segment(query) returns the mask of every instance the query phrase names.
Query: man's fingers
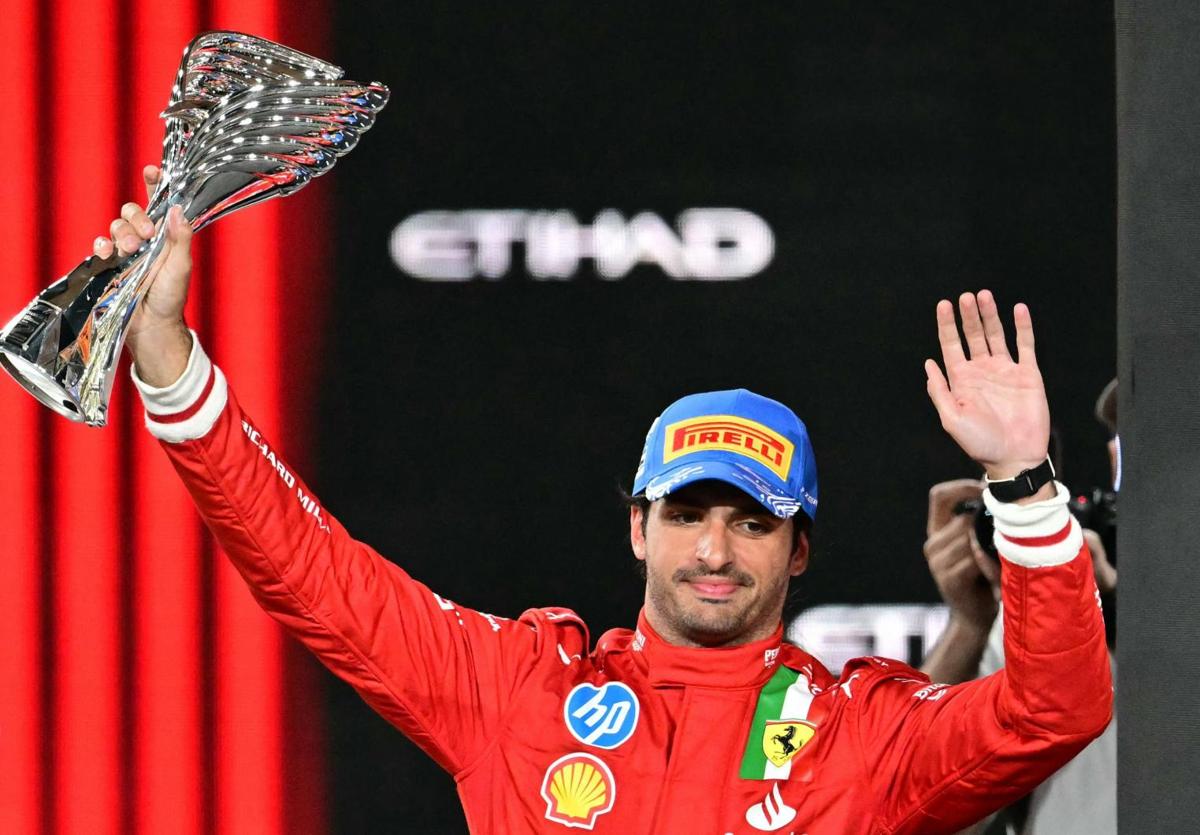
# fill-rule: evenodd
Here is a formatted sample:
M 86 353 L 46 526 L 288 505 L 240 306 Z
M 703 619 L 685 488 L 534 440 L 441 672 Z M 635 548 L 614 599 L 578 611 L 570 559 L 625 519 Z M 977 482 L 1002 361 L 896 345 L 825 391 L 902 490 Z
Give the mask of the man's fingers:
M 995 587 L 999 585 L 1000 579 L 1000 565 L 998 559 L 992 557 L 983 549 L 978 540 L 974 527 L 967 533 L 973 560 L 983 576 Z
M 189 245 L 193 232 L 183 213 L 182 206 L 173 206 L 169 211 L 167 220 L 168 224 L 168 237 L 175 244 Z
M 937 363 L 931 359 L 927 359 L 925 363 L 925 369 L 927 376 L 927 390 L 944 428 L 948 428 L 953 423 L 957 413 L 957 405 L 946 379 Z
M 161 170 L 157 167 L 152 165 L 148 165 L 142 171 L 148 202 L 153 195 L 161 177 Z
M 949 373 L 953 378 L 955 367 L 965 361 L 965 357 L 955 320 L 954 308 L 950 301 L 944 299 L 939 301 L 936 307 L 936 313 L 938 336 L 944 363 Z
M 970 557 L 969 552 L 965 552 L 967 558 L 960 561 L 948 569 L 946 577 L 948 581 L 964 583 L 970 582 L 977 578 L 982 577 L 979 567 L 975 563 Z
M 973 499 L 979 499 L 985 486 L 983 482 L 976 479 L 958 479 L 936 484 L 930 489 L 928 504 L 927 537 L 946 525 L 956 516 L 953 509 L 961 502 Z
M 1031 316 L 1028 306 L 1023 303 L 1019 303 L 1014 306 L 1014 320 L 1016 328 L 1016 341 L 1019 364 L 1037 366 L 1034 337 Z
M 968 292 L 962 294 L 959 299 L 959 308 L 962 320 L 963 333 L 968 347 L 971 359 L 975 359 L 988 356 L 989 352 L 981 320 L 979 307 L 974 294 Z
M 135 231 L 133 227 L 127 220 L 117 219 L 110 224 L 110 237 L 122 255 L 132 253 L 140 247 L 143 241 L 142 237 Z
M 988 349 L 993 356 L 1011 359 L 995 299 L 990 290 L 983 289 L 978 293 L 977 298 Z
M 979 479 L 961 478 L 937 483 L 930 488 L 930 503 L 953 503 L 966 498 L 978 498 L 987 484 Z
M 121 217 L 125 220 L 145 239 L 151 238 L 155 231 L 153 223 L 143 209 L 136 203 L 130 202 L 123 205 L 121 211 Z
M 190 226 L 184 218 L 181 207 L 175 206 L 169 211 L 167 219 L 167 229 L 168 251 L 164 264 L 164 269 L 168 269 L 174 274 L 186 274 L 191 270 L 190 243 L 193 232 Z
M 103 236 L 99 236 L 94 240 L 93 247 L 94 254 L 101 259 L 107 259 L 114 253 L 114 245 L 111 239 Z
M 961 545 L 970 545 L 966 540 L 967 530 L 973 523 L 973 517 L 968 515 L 957 517 L 936 531 L 929 535 L 923 546 L 923 553 L 930 562 L 939 557 L 945 558 L 949 551 L 959 551 L 969 559 L 970 555 L 969 548 L 956 547 L 947 548 L 958 540 L 962 540 Z

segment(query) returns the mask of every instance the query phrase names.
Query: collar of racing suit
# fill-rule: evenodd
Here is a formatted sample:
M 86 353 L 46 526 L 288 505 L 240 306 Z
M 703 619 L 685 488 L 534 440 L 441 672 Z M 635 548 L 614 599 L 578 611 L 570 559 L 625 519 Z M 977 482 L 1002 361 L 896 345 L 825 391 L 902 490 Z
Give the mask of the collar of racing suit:
M 653 630 L 643 611 L 639 613 L 637 630 L 632 641 L 632 648 L 638 664 L 643 666 L 650 684 L 656 686 L 687 686 L 691 685 L 732 689 L 761 686 L 771 677 L 778 662 L 783 633 L 782 622 L 767 639 L 737 646 L 721 648 L 701 648 L 677 646 L 669 643 Z

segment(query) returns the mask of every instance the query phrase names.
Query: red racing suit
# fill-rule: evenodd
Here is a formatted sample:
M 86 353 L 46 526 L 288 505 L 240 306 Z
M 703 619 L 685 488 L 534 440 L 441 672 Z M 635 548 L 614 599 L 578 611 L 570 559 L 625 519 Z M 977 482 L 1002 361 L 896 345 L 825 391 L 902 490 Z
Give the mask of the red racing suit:
M 160 440 L 206 521 L 264 609 L 454 777 L 471 832 L 484 835 L 590 830 L 599 833 L 784 833 L 815 835 L 953 832 L 1027 793 L 1104 730 L 1112 713 L 1110 672 L 1091 562 L 1061 487 L 1057 499 L 1023 507 L 992 504 L 1002 553 L 1006 669 L 955 687 L 936 684 L 903 663 L 876 658 L 856 659 L 835 679 L 812 655 L 782 640 L 782 627 L 764 641 L 726 649 L 684 648 L 668 644 L 641 619 L 636 630 L 610 630 L 593 647 L 585 623 L 566 608 L 531 609 L 514 620 L 483 613 L 442 598 L 349 534 L 327 512 L 229 393 L 223 376 L 195 344 L 186 372 L 173 386 L 156 390 L 140 382 L 148 427 Z

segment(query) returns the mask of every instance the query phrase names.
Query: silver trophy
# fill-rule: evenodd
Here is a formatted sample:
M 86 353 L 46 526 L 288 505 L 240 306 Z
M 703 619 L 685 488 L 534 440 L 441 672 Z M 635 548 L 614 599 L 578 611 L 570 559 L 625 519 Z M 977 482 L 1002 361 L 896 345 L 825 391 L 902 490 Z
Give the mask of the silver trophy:
M 131 317 L 149 287 L 146 274 L 166 242 L 166 212 L 178 204 L 195 231 L 226 214 L 264 200 L 293 193 L 330 169 L 370 126 L 390 95 L 386 86 L 342 80 L 343 69 L 274 42 L 235 32 L 209 32 L 196 37 L 186 48 L 164 116 L 166 123 L 161 179 L 146 209 L 159 230 L 132 255 L 88 258 L 45 290 L 0 331 L 0 365 L 41 402 L 72 420 L 103 427 L 121 347 Z

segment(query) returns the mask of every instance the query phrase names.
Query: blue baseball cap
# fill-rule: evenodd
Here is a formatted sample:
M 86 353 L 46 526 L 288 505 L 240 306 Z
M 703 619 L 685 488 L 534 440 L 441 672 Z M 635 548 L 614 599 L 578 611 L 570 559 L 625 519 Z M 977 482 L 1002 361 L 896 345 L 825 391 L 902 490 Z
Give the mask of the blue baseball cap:
M 814 520 L 818 501 L 817 477 L 813 451 L 805 424 L 785 405 L 744 389 L 691 394 L 670 405 L 650 426 L 634 482 L 632 493 L 654 501 L 691 482 L 708 479 L 724 481 L 744 491 L 779 518 L 791 518 L 798 510 Z

